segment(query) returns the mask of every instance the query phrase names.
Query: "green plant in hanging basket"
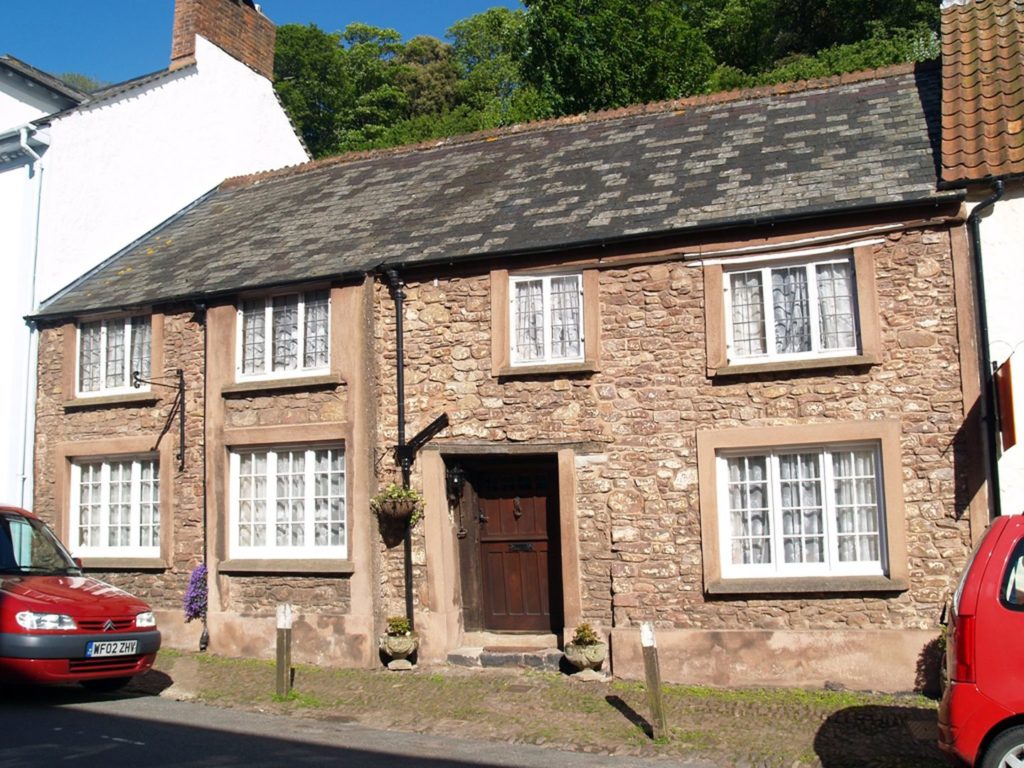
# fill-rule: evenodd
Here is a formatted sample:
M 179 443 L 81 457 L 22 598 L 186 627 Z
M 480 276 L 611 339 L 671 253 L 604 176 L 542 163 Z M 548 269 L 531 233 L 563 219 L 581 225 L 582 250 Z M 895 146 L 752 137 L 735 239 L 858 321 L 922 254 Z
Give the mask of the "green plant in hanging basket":
M 395 483 L 391 483 L 370 498 L 370 508 L 382 522 L 394 524 L 405 523 L 411 527 L 415 525 L 422 516 L 423 508 L 423 502 L 422 497 L 415 489 L 407 488 Z

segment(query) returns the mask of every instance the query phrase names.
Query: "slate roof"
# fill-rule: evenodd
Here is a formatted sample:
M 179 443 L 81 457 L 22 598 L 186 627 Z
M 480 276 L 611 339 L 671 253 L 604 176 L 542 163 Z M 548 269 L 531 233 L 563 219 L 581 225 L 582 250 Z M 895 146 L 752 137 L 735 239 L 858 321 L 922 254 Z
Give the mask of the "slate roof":
M 956 193 L 937 193 L 939 68 L 908 66 L 809 83 L 722 94 L 538 124 L 426 146 L 338 158 L 238 180 L 230 180 L 45 303 L 36 317 L 66 316 L 116 307 L 139 306 L 293 282 L 364 273 L 385 262 L 398 265 L 489 256 L 511 260 L 525 252 L 562 249 L 583 243 L 617 241 L 783 218 L 796 218 L 866 207 L 956 199 Z
M 963 182 L 1024 172 L 1024 21 L 1024 8 L 1019 0 L 946 0 L 941 11 L 941 45 L 943 68 L 942 109 L 942 180 L 949 183 Z
M 7 69 L 57 94 L 74 103 L 81 103 L 89 98 L 89 95 L 57 77 L 36 68 L 8 54 L 2 54 L 0 58 L 0 69 Z

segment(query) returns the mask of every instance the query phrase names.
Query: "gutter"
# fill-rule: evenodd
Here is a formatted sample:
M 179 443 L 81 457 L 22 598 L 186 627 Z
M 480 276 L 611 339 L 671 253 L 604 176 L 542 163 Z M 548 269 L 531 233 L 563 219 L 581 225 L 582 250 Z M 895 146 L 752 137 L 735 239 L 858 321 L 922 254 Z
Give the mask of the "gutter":
M 1002 509 L 998 462 L 1000 448 L 999 439 L 1000 427 L 998 420 L 996 384 L 990 351 L 989 329 L 982 254 L 982 245 L 980 229 L 981 215 L 1001 199 L 1004 193 L 1004 182 L 1000 179 L 993 182 L 993 194 L 981 201 L 973 210 L 967 219 L 975 276 L 975 288 L 981 351 L 980 360 L 982 383 L 982 414 L 985 427 L 985 449 L 991 493 L 990 513 L 993 518 L 1002 516 Z

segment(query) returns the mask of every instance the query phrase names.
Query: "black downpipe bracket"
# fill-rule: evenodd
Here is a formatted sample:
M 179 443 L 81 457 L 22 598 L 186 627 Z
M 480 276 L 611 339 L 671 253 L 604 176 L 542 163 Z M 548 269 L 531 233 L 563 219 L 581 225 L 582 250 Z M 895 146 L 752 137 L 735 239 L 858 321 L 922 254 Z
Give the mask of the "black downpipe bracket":
M 986 450 L 991 499 L 990 510 L 992 517 L 1001 516 L 1002 510 L 998 462 L 1000 449 L 996 386 L 990 351 L 988 316 L 984 280 L 980 223 L 982 214 L 1004 195 L 1004 181 L 995 180 L 993 194 L 981 201 L 973 210 L 967 219 L 975 277 L 975 288 L 978 313 L 982 391 L 983 422 L 985 426 Z
M 401 279 L 396 270 L 388 269 L 386 274 L 395 307 L 396 359 L 397 438 L 396 457 L 400 467 L 403 488 L 410 488 L 412 457 L 405 449 L 405 402 L 404 379 L 404 341 L 403 308 L 405 296 Z M 405 604 L 406 616 L 409 621 L 411 629 L 415 629 L 413 603 L 413 589 L 411 527 L 407 525 L 404 536 L 404 562 Z

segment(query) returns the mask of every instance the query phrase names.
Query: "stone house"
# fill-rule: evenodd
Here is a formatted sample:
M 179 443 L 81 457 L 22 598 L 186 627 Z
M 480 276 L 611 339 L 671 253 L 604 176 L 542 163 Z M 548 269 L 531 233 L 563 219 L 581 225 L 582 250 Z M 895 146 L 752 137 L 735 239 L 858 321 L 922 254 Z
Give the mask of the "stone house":
M 85 94 L 11 56 L 0 56 L 0 248 L 7 270 L 0 290 L 0 350 L 19 372 L 0 381 L 0 498 L 6 503 L 31 505 L 36 339 L 25 326 L 23 317 L 64 286 L 155 227 L 228 177 L 304 163 L 310 158 L 272 87 L 275 25 L 248 0 L 174 0 L 174 31 L 167 30 L 171 51 L 168 68 Z
M 941 606 L 988 515 L 974 420 L 979 376 L 962 192 L 936 190 L 939 70 L 907 66 L 828 80 L 682 100 L 319 162 L 298 168 L 228 181 L 46 303 L 33 318 L 40 331 L 35 510 L 51 521 L 89 569 L 154 601 L 168 645 L 193 645 L 199 630 L 182 622 L 180 602 L 190 570 L 204 558 L 210 570 L 210 648 L 232 655 L 271 655 L 277 603 L 293 604 L 296 659 L 363 667 L 379 663 L 375 640 L 388 616 L 410 609 L 421 637 L 420 661 L 481 662 L 557 646 L 584 620 L 611 638 L 611 669 L 618 677 L 641 677 L 639 624 L 653 621 L 666 680 L 720 684 L 840 684 L 886 690 L 912 689 L 922 650 L 937 637 Z M 394 449 L 444 414 L 448 425 L 421 446 L 410 467 L 426 511 L 406 543 L 381 530 L 368 505 L 375 488 L 400 476 Z M 80 383 L 115 364 L 138 370 L 156 384 L 86 395 Z

